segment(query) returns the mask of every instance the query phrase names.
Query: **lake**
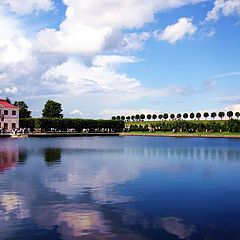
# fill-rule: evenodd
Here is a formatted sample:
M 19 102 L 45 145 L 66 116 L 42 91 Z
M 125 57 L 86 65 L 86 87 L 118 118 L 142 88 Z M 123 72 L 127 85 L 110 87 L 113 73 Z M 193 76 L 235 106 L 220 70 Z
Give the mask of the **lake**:
M 207 240 L 240 240 L 240 139 L 174 138 L 150 137 L 70 137 L 68 138 L 37 138 L 15 139 L 0 139 L 0 240 L 69 240 L 82 239 L 86 240 L 103 239 L 130 240 L 139 239 L 174 240 L 178 239 Z

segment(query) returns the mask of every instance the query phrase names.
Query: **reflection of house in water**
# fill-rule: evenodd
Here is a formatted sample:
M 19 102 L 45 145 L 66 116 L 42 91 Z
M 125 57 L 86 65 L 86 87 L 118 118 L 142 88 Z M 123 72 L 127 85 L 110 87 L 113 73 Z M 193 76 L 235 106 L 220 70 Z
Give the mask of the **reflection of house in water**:
M 27 156 L 27 152 L 25 151 L 21 151 L 20 152 L 19 147 L 17 144 L 13 144 L 12 140 L 8 142 L 4 142 L 4 143 L 0 145 L 0 173 L 15 166 L 20 163 L 24 163 L 26 160 Z
M 53 165 L 61 162 L 61 149 L 59 148 L 46 148 L 44 151 L 44 159 L 47 166 L 51 166 Z
M 19 162 L 19 148 L 16 146 L 12 147 L 11 144 L 4 145 L 4 148 L 2 148 L 0 146 L 0 172 L 2 172 L 13 167 L 14 166 Z

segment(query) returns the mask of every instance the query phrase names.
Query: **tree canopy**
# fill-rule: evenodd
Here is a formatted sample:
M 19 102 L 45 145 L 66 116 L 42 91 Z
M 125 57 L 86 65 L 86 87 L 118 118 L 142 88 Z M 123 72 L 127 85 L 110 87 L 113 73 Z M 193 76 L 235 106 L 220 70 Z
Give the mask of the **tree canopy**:
M 221 118 L 221 121 L 222 119 L 225 115 L 225 113 L 223 112 L 219 112 L 218 116 Z
M 5 101 L 6 99 L 6 103 L 7 101 L 10 105 L 11 103 L 11 101 L 9 97 L 6 97 Z
M 28 110 L 28 105 L 23 101 L 16 101 L 15 100 L 14 105 L 19 107 L 19 118 L 31 118 L 31 111 Z
M 199 120 L 201 117 L 202 116 L 200 112 L 199 111 L 196 115 L 196 118 Z
M 228 111 L 227 114 L 227 115 L 229 118 L 229 119 L 233 117 L 233 112 L 232 111 Z
M 45 104 L 44 109 L 42 111 L 42 117 L 47 118 L 63 118 L 62 110 L 62 106 L 61 103 L 56 102 L 52 100 L 48 100 Z

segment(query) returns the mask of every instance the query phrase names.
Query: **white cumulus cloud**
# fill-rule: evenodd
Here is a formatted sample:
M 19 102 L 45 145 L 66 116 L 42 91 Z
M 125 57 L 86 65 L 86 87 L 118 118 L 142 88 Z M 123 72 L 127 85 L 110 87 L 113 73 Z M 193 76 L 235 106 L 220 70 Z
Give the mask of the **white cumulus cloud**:
M 218 20 L 221 15 L 225 16 L 236 15 L 240 15 L 240 1 L 238 0 L 215 0 L 213 9 L 212 10 L 208 12 L 206 19 L 206 20 L 210 21 L 211 20 Z
M 40 31 L 37 37 L 37 41 L 38 49 L 43 52 L 62 53 L 66 53 L 95 54 L 105 49 L 108 45 L 108 41 L 114 40 L 117 47 L 122 40 L 127 44 L 128 48 L 137 48 L 141 47 L 143 41 L 148 37 L 147 34 L 140 35 L 131 35 L 126 39 L 122 39 L 121 34 L 119 34 L 122 30 L 140 28 L 145 24 L 153 21 L 156 13 L 167 9 L 174 8 L 189 4 L 195 4 L 205 0 L 177 0 L 173 1 L 169 0 L 136 0 L 120 1 L 98 0 L 81 0 L 63 0 L 67 7 L 66 16 L 65 20 L 60 24 L 59 29 L 50 28 Z M 184 27 L 188 28 L 186 33 L 190 34 L 195 31 L 195 29 L 188 20 Z M 134 37 L 136 41 L 133 43 Z
M 28 1 L 22 0 L 1 0 L 0 3 L 1 4 L 5 6 L 11 11 L 16 13 L 20 15 L 23 15 L 28 14 L 32 12 L 47 11 L 49 11 L 53 6 L 53 1 L 51 0 L 26 0 Z
M 176 43 L 178 41 L 182 40 L 184 37 L 193 35 L 197 30 L 197 27 L 192 23 L 192 19 L 183 17 L 184 18 L 180 18 L 177 23 L 167 26 L 163 31 L 159 31 L 159 30 L 155 32 L 155 36 L 156 40 L 161 41 L 166 41 L 172 44 Z

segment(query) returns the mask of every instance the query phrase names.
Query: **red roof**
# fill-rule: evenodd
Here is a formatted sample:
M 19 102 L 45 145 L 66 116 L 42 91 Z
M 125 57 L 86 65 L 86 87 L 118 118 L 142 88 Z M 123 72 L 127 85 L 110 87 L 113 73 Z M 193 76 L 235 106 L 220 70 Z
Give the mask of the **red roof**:
M 5 100 L 4 99 L 0 99 L 0 105 L 1 105 L 6 108 L 16 108 L 18 107 L 9 103 Z

